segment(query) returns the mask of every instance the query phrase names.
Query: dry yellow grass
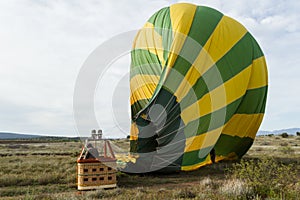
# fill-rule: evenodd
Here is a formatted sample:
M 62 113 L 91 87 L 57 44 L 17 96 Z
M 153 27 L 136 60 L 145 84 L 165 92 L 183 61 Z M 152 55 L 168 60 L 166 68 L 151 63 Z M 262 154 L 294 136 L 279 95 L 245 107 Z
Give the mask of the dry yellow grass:
M 248 192 L 248 189 L 243 181 L 235 179 L 226 171 L 231 168 L 233 162 L 222 162 L 215 165 L 207 166 L 195 171 L 170 174 L 130 175 L 119 173 L 118 189 L 81 192 L 76 191 L 76 160 L 81 148 L 81 142 L 28 143 L 0 143 L 0 199 L 97 199 L 101 198 L 106 199 L 189 199 L 234 199 L 238 198 L 243 199 Z M 295 169 L 298 181 L 300 177 L 300 137 L 295 137 L 283 138 L 279 136 L 258 136 L 253 146 L 245 156 L 244 160 L 255 160 L 262 157 L 271 156 L 275 158 L 276 162 L 282 162 L 288 164 L 295 164 Z M 294 198 L 299 187 L 299 183 L 291 187 L 290 197 Z M 124 148 L 128 148 L 128 141 L 124 140 L 118 140 L 113 142 Z

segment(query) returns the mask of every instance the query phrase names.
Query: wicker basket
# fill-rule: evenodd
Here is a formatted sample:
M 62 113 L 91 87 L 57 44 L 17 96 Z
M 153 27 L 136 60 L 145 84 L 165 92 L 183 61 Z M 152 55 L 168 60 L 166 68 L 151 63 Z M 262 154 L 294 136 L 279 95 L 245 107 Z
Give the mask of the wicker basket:
M 99 160 L 89 159 L 84 160 L 84 162 L 79 162 L 77 163 L 78 185 L 78 190 L 86 190 L 102 188 L 107 188 L 116 187 L 116 172 L 115 167 L 116 163 L 115 160 L 109 160 L 106 158 L 104 163 L 100 158 Z
M 112 151 L 112 153 L 113 157 L 107 157 L 107 156 L 105 152 L 105 156 L 101 156 L 96 158 L 92 158 L 84 159 L 84 155 L 85 150 L 83 149 L 81 154 L 77 161 L 77 180 L 78 190 L 87 190 L 105 188 L 112 188 L 117 186 L 116 183 L 117 183 L 116 174 L 117 173 L 116 166 L 116 159 L 113 153 Z M 111 152 L 112 150 L 109 144 L 109 148 Z

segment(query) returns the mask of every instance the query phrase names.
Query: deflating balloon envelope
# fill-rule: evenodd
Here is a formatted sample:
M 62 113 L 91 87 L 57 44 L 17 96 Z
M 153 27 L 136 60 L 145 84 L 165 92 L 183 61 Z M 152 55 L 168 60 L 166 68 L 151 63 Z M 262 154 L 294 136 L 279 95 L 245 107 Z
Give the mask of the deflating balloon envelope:
M 130 87 L 131 92 L 130 97 L 132 123 L 130 137 L 130 152 L 139 156 L 135 164 L 128 164 L 128 170 L 138 173 L 154 171 L 193 170 L 212 162 L 211 157 L 215 157 L 216 161 L 227 159 L 234 159 L 242 157 L 251 146 L 264 116 L 267 93 L 267 70 L 264 54 L 251 34 L 237 21 L 211 8 L 184 3 L 179 3 L 162 9 L 157 12 L 147 21 L 142 29 L 137 33 L 131 54 Z

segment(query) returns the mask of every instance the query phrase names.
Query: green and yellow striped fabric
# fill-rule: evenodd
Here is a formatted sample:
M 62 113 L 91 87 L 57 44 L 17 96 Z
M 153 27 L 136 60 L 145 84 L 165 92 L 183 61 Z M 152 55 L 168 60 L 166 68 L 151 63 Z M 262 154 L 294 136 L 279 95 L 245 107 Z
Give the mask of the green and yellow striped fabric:
M 131 92 L 130 97 L 132 120 L 130 138 L 130 151 L 139 155 L 136 165 L 141 165 L 145 162 L 156 170 L 161 168 L 167 171 L 172 170 L 193 170 L 211 163 L 210 152 L 214 148 L 217 161 L 225 159 L 234 159 L 242 157 L 251 146 L 264 116 L 268 85 L 267 70 L 264 54 L 251 34 L 240 23 L 212 8 L 184 3 L 179 3 L 162 9 L 155 13 L 146 23 L 136 36 L 131 54 L 130 85 Z

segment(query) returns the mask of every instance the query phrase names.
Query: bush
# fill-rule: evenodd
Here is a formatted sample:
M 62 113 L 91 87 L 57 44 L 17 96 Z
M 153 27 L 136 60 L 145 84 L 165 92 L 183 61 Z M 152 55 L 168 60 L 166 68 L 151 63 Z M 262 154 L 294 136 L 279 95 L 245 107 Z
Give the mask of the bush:
M 300 136 L 300 132 L 296 132 L 296 135 L 299 136 Z
M 285 132 L 281 134 L 282 138 L 288 138 L 289 134 L 288 136 L 288 133 Z
M 297 179 L 295 171 L 293 171 L 294 167 L 293 165 L 285 165 L 277 163 L 271 158 L 264 158 L 258 161 L 252 160 L 241 160 L 241 162 L 233 165 L 233 167 L 230 171 L 236 179 L 244 181 L 247 187 L 249 187 L 252 192 L 251 198 L 259 196 L 263 198 L 275 196 L 279 197 L 282 196 L 286 196 L 289 192 L 289 188 L 296 183 Z M 249 198 L 249 193 L 246 198 Z

